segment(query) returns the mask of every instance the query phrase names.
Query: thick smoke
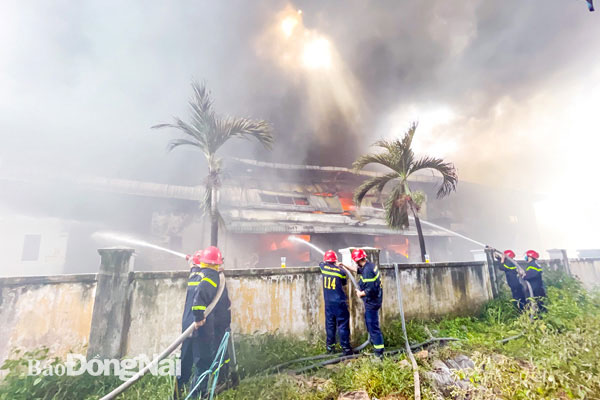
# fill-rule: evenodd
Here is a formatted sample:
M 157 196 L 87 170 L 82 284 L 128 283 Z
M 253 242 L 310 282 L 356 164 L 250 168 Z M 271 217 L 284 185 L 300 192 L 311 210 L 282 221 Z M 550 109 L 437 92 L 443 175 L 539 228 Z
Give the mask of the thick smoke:
M 455 162 L 463 179 L 554 194 L 557 190 L 556 180 L 590 167 L 577 152 L 598 144 L 581 139 L 599 128 L 589 114 L 582 124 L 583 103 L 600 80 L 598 43 L 600 32 L 597 15 L 588 13 L 584 1 L 568 0 L 483 2 L 419 1 L 306 1 L 291 3 L 267 0 L 235 2 L 79 2 L 29 3 L 10 1 L 0 4 L 4 22 L 0 28 L 0 155 L 3 170 L 27 166 L 83 172 L 91 174 L 189 184 L 201 181 L 202 161 L 196 152 L 183 150 L 167 156 L 164 149 L 169 134 L 148 129 L 153 124 L 170 121 L 172 115 L 185 116 L 191 78 L 205 81 L 213 92 L 217 109 L 224 113 L 272 120 L 278 141 L 271 154 L 245 143 L 228 145 L 227 153 L 282 162 L 311 163 L 348 166 L 376 137 L 400 135 L 413 119 L 421 122 L 415 144 L 420 151 L 442 156 Z M 283 12 L 302 9 L 302 26 L 309 35 L 318 35 L 330 41 L 336 74 L 305 71 L 301 66 L 282 63 L 276 54 L 287 47 L 283 37 L 274 37 Z M 572 145 L 564 155 L 566 136 Z

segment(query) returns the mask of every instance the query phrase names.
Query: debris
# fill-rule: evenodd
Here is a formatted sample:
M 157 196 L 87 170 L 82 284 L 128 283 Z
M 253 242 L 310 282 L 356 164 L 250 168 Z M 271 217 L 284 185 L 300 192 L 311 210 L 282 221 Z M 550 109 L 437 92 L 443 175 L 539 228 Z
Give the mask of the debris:
M 467 390 L 471 388 L 471 384 L 469 380 L 459 378 L 457 372 L 474 368 L 475 364 L 470 358 L 465 355 L 459 355 L 451 359 L 444 361 L 437 359 L 433 361 L 432 366 L 434 370 L 425 374 L 427 378 L 431 381 L 435 389 L 445 397 L 450 397 L 456 388 L 464 390 Z
M 409 364 L 408 360 L 404 359 L 398 362 L 399 367 L 403 368 L 406 367 L 410 367 L 410 362 Z
M 297 386 L 307 391 L 323 391 L 326 387 L 332 383 L 331 379 L 325 379 L 317 377 L 307 377 L 296 375 L 292 377 L 296 382 Z
M 360 391 L 354 391 L 342 393 L 338 398 L 338 400 L 370 400 L 370 398 L 367 392 L 363 390 L 358 390 Z
M 429 355 L 429 352 L 426 350 L 422 350 L 418 352 L 415 355 L 416 358 L 422 360 L 427 359 Z

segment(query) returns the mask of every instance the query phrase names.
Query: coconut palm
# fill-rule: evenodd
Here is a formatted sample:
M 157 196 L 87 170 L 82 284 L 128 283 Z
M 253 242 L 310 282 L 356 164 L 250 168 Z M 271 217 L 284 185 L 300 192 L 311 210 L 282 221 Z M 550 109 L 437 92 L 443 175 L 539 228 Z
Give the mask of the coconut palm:
M 169 151 L 181 146 L 191 146 L 201 151 L 206 159 L 208 166 L 208 175 L 205 181 L 206 188 L 204 200 L 202 206 L 204 212 L 210 214 L 211 224 L 211 245 L 217 246 L 218 236 L 219 214 L 217 204 L 218 190 L 220 186 L 223 169 L 222 159 L 215 154 L 229 139 L 255 139 L 266 148 L 270 150 L 274 141 L 271 125 L 267 121 L 217 115 L 214 110 L 210 92 L 203 83 L 192 82 L 194 96 L 189 102 L 191 113 L 190 121 L 186 122 L 179 118 L 175 118 L 173 124 L 158 124 L 151 128 L 174 128 L 180 131 L 185 137 L 171 140 L 168 145 Z
M 418 124 L 413 123 L 402 139 L 388 140 L 379 140 L 373 145 L 384 149 L 384 152 L 366 154 L 359 157 L 353 164 L 353 168 L 358 171 L 370 164 L 380 164 L 393 171 L 384 175 L 371 178 L 365 181 L 356 191 L 354 195 L 355 204 L 360 205 L 367 193 L 375 190 L 380 196 L 386 186 L 391 186 L 389 194 L 385 202 L 385 216 L 388 226 L 393 229 L 403 229 L 409 227 L 409 210 L 414 217 L 418 234 L 422 261 L 426 263 L 426 252 L 424 239 L 418 213 L 420 207 L 425 199 L 425 194 L 418 191 L 411 191 L 408 181 L 409 177 L 417 171 L 428 169 L 440 172 L 442 181 L 437 193 L 437 197 L 441 198 L 446 196 L 456 189 L 458 177 L 454 165 L 441 159 L 426 156 L 416 160 L 411 145 Z

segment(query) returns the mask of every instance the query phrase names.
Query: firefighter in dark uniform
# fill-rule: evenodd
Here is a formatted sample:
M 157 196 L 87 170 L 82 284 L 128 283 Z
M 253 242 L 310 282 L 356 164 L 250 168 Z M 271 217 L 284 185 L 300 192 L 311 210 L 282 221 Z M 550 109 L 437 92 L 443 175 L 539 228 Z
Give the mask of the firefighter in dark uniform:
M 379 311 L 381 307 L 383 294 L 379 269 L 372 263 L 367 260 L 367 255 L 363 249 L 355 249 L 351 255 L 352 259 L 358 266 L 358 274 L 360 274 L 359 285 L 361 289 L 356 291 L 358 297 L 362 297 L 365 308 L 365 319 L 366 325 L 369 335 L 377 356 L 383 357 L 384 347 L 384 341 L 379 322 Z
M 210 368 L 221 340 L 226 330 L 230 329 L 231 316 L 230 309 L 230 302 L 226 286 L 219 300 L 210 315 L 206 318 L 205 313 L 208 306 L 214 299 L 217 294 L 220 283 L 219 268 L 223 263 L 222 255 L 218 248 L 211 246 L 201 252 L 196 253 L 192 259 L 194 265 L 191 272 L 186 301 L 186 308 L 184 312 L 184 329 L 188 327 L 187 323 L 191 320 L 195 324 L 196 328 L 192 337 L 183 342 L 190 341 L 191 350 L 185 353 L 182 345 L 181 375 L 178 381 L 178 390 L 181 391 L 192 375 L 192 370 L 195 366 L 196 377 Z M 220 376 L 226 376 L 226 371 L 221 370 Z M 196 396 L 200 395 L 202 391 L 196 391 Z M 195 379 L 191 383 L 192 388 L 195 383 Z M 226 358 L 225 365 L 230 361 Z M 203 384 L 201 389 L 207 388 Z M 191 301 L 188 300 L 191 292 Z
M 339 333 L 340 342 L 344 355 L 349 355 L 353 354 L 352 348 L 350 344 L 350 330 L 349 323 L 350 315 L 348 309 L 347 295 L 344 289 L 347 283 L 347 275 L 344 269 L 339 266 L 336 253 L 332 250 L 328 250 L 324 255 L 324 262 L 320 263 L 320 269 L 323 279 L 323 288 L 325 307 L 326 328 L 327 340 L 326 338 L 327 351 L 333 354 L 336 341 L 336 333 Z
M 506 281 L 511 291 L 513 299 L 518 310 L 521 311 L 525 308 L 527 295 L 526 297 L 524 289 L 519 278 L 519 268 L 517 264 L 506 257 L 513 259 L 515 258 L 515 253 L 511 250 L 505 250 L 502 255 L 496 252 L 495 261 L 497 268 L 505 272 Z
M 540 311 L 546 311 L 543 300 L 546 296 L 546 292 L 542 278 L 542 267 L 537 262 L 539 255 L 535 250 L 528 250 L 526 253 L 526 257 L 527 265 L 525 269 L 525 274 L 524 278 L 530 285 L 536 302 Z
M 181 375 L 177 377 L 176 386 L 176 393 L 175 398 L 179 398 L 184 391 L 184 387 L 188 382 L 192 374 L 195 361 L 199 359 L 201 351 L 198 341 L 198 335 L 194 335 L 184 340 L 182 344 L 180 360 L 181 362 Z M 190 325 L 195 323 L 192 309 L 194 296 L 197 288 L 202 278 L 200 271 L 200 260 L 203 249 L 186 258 L 191 264 L 190 273 L 188 279 L 186 297 L 182 321 L 182 332 L 186 330 Z

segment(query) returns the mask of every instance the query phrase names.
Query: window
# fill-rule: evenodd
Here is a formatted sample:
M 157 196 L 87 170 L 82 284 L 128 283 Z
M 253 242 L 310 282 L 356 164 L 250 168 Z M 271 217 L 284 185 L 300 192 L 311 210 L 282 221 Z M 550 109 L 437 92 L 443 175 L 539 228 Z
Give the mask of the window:
M 382 203 L 378 202 L 372 202 L 371 205 L 373 208 L 382 209 L 383 209 Z
M 37 234 L 27 234 L 24 238 L 24 242 L 22 255 L 21 260 L 24 261 L 37 261 L 39 257 L 40 246 L 41 242 L 41 235 Z
M 278 203 L 277 198 L 277 196 L 261 193 L 260 192 L 260 197 L 263 202 L 268 203 L 272 203 L 276 204 Z
M 279 203 L 279 204 L 292 205 L 294 204 L 294 198 L 289 196 L 277 196 Z
M 297 205 L 304 206 L 308 206 L 309 204 L 308 200 L 307 198 L 295 197 L 294 200 L 294 204 Z
M 260 193 L 260 197 L 262 202 L 276 204 L 289 205 L 308 206 L 309 202 L 306 197 L 302 197 L 279 195 L 275 195 Z

